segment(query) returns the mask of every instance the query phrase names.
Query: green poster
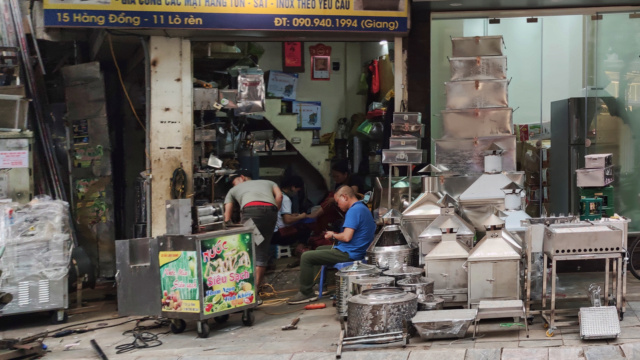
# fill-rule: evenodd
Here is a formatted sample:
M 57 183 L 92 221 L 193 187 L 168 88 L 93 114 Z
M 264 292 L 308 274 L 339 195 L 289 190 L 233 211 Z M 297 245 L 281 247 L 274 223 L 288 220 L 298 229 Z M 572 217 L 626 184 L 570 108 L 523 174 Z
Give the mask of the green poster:
M 241 307 L 255 303 L 254 275 L 253 262 L 252 233 L 244 233 L 205 240 L 201 241 L 204 301 L 204 314 L 206 315 Z
M 185 312 L 196 313 L 200 313 L 200 306 L 197 274 L 196 251 L 160 251 L 159 257 L 162 297 L 162 311 Z

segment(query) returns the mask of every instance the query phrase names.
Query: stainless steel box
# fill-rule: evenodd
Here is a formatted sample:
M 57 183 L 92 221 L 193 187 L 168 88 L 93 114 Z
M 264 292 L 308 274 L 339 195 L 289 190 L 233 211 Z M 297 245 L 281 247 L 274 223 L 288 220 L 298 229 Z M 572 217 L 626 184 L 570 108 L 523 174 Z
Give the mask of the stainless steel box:
M 623 231 L 612 226 L 606 225 L 596 225 L 592 226 L 553 226 L 545 228 L 543 248 L 543 251 L 550 256 L 557 255 L 604 253 L 619 252 L 626 248 L 625 243 L 626 238 L 623 235 Z
M 483 109 L 448 110 L 442 111 L 443 134 L 442 139 L 459 139 L 501 135 L 512 135 L 513 123 L 512 115 L 514 111 L 510 108 L 489 108 Z
M 455 37 L 451 39 L 452 43 L 452 57 L 465 57 L 488 56 L 498 56 L 503 55 L 502 49 L 503 49 L 503 36 L 478 36 L 474 37 Z
M 585 155 L 585 168 L 589 169 L 592 168 L 605 168 L 613 165 L 613 155 L 609 153 L 610 154 L 597 154 Z
M 423 150 L 382 150 L 382 163 L 389 164 L 417 164 L 422 163 L 423 154 Z
M 275 140 L 254 140 L 253 147 L 256 152 L 279 151 L 286 151 L 286 139 L 277 139 Z
M 218 98 L 218 88 L 205 89 L 207 88 L 193 88 L 193 110 L 214 110 L 214 104 L 217 104 Z
M 406 123 L 402 124 L 392 123 L 391 126 L 391 137 L 412 137 L 421 138 L 424 133 L 424 125 L 420 124 L 412 124 Z
M 498 56 L 482 57 L 470 57 L 450 58 L 451 81 L 472 80 L 501 80 L 507 78 L 507 58 L 504 56 Z
M 510 136 L 498 136 L 462 139 L 451 139 L 435 140 L 435 146 L 436 166 L 440 167 L 441 165 L 445 167 L 455 174 L 479 174 L 484 172 L 484 151 L 494 143 L 503 149 L 502 160 L 503 171 L 507 172 L 516 171 L 516 137 L 512 135 Z
M 497 107 L 508 107 L 508 80 L 476 80 L 474 81 L 457 81 L 445 83 L 446 91 L 446 109 L 452 109 L 490 108 Z
M 614 181 L 613 166 L 611 166 L 604 168 L 590 168 L 580 169 L 576 170 L 577 186 L 580 187 L 604 187 L 610 184 Z
M 415 137 L 390 137 L 389 140 L 389 149 L 393 150 L 400 149 L 413 149 L 415 150 L 420 149 L 420 139 Z
M 421 124 L 421 113 L 419 112 L 394 112 L 393 115 L 393 123 L 400 124 L 405 124 L 405 123 L 414 125 Z

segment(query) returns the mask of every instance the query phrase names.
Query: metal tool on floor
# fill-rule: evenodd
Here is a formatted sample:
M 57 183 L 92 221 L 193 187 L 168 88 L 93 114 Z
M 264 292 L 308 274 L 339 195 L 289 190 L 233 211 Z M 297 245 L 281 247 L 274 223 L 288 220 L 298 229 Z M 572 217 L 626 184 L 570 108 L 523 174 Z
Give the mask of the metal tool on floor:
M 283 331 L 288 330 L 293 330 L 297 329 L 297 323 L 299 322 L 300 318 L 298 317 L 293 320 L 292 321 L 289 325 L 283 326 L 282 329 Z
M 401 345 L 405 348 L 408 343 L 409 339 L 408 321 L 403 321 L 402 331 L 396 331 L 385 333 L 348 337 L 344 337 L 347 332 L 344 320 L 340 318 L 341 326 L 341 330 L 336 355 L 336 359 L 341 359 L 343 348 L 355 349 L 368 348 L 385 347 L 393 345 Z

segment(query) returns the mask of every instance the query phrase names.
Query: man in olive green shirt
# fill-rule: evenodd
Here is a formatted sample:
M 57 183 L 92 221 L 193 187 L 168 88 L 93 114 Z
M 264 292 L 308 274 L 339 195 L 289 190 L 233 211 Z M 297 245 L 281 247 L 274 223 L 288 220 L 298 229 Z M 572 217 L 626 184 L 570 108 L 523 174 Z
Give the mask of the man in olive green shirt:
M 269 258 L 269 253 L 271 240 L 277 219 L 277 214 L 282 202 L 282 193 L 279 187 L 274 182 L 266 180 L 252 180 L 250 172 L 243 170 L 239 170 L 230 176 L 233 187 L 227 194 L 225 200 L 225 211 L 224 218 L 225 222 L 231 221 L 234 202 L 239 202 L 241 209 L 241 222 L 243 223 L 251 218 L 265 240 L 255 247 L 255 284 L 258 290 L 262 284 Z

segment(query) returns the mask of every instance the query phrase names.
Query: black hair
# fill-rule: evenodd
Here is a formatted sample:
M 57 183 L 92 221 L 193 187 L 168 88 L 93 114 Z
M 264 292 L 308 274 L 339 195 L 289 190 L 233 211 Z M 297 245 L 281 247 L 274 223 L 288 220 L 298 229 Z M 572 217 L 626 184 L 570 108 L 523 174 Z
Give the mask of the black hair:
M 349 162 L 345 160 L 341 160 L 332 165 L 331 170 L 333 170 L 342 173 L 350 173 L 348 163 Z
M 284 179 L 281 183 L 281 187 L 284 188 L 295 187 L 300 188 L 304 187 L 304 183 L 303 179 L 299 176 L 294 175 Z

